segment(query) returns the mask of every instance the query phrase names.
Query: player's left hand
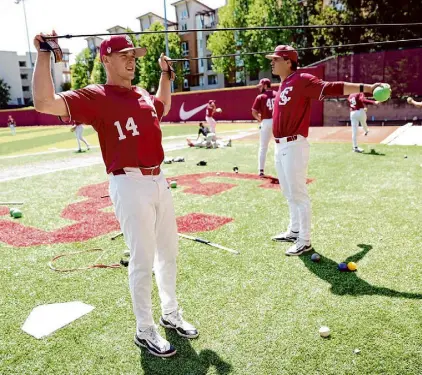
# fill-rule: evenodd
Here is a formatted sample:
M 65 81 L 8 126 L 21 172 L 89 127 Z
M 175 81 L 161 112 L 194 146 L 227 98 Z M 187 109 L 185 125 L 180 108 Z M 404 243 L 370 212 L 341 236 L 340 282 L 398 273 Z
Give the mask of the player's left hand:
M 172 64 L 173 64 L 170 58 L 166 56 L 165 55 L 163 52 L 158 60 L 158 61 L 161 71 L 165 72 L 169 72 L 169 74 L 170 80 L 174 80 L 174 78 L 176 77 L 173 67 L 172 69 Z
M 384 85 L 384 83 L 375 83 L 371 85 L 371 86 L 372 94 L 376 88 Z
M 410 104 L 412 104 L 413 100 L 413 98 L 412 97 L 408 97 L 407 99 L 407 103 Z

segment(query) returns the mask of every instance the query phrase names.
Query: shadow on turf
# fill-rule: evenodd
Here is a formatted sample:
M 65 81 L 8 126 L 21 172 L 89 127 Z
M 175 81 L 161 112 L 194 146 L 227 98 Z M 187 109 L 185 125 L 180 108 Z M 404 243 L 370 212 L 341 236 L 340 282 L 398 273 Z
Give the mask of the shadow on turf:
M 319 264 L 312 261 L 309 254 L 304 254 L 299 257 L 310 271 L 323 280 L 331 284 L 331 293 L 338 295 L 351 295 L 355 296 L 364 295 L 378 295 L 397 298 L 422 299 L 422 294 L 410 293 L 396 291 L 391 289 L 372 285 L 358 277 L 358 272 L 340 272 L 338 269 L 338 263 L 322 255 Z M 358 245 L 362 250 L 355 254 L 347 258 L 344 262 L 357 262 L 360 260 L 372 249 L 372 245 L 360 244 Z
M 375 149 L 371 148 L 370 152 L 364 152 L 361 154 L 366 155 L 380 156 L 384 156 L 387 154 L 377 152 Z
M 159 358 L 152 355 L 142 348 L 141 353 L 141 365 L 145 375 L 165 375 L 169 374 L 174 375 L 204 375 L 208 373 L 211 367 L 215 367 L 215 372 L 219 375 L 225 375 L 230 374 L 232 370 L 232 366 L 221 359 L 214 351 L 206 349 L 201 351 L 200 353 L 196 353 L 192 347 L 189 339 L 182 338 L 175 332 L 171 330 L 166 330 L 166 339 L 173 344 L 177 350 L 177 354 L 173 357 L 166 359 Z

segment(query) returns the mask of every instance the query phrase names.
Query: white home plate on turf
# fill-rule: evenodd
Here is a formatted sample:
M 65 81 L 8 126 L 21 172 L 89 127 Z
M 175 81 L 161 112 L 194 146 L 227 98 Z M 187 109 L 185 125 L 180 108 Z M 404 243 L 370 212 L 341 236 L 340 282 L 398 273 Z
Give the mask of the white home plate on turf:
M 72 322 L 86 314 L 92 311 L 94 307 L 78 301 L 73 302 L 59 303 L 43 305 L 35 307 L 30 314 L 22 327 L 22 330 L 32 336 L 38 339 L 42 338 L 50 334 Z

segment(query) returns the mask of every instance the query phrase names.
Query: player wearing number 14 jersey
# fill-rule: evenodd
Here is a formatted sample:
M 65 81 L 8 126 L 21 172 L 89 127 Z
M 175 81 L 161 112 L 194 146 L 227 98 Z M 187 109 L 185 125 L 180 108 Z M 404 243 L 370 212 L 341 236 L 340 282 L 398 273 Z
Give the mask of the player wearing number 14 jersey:
M 260 80 L 258 87 L 261 93 L 256 98 L 252 107 L 252 115 L 260 124 L 260 145 L 258 153 L 258 169 L 260 177 L 264 177 L 264 171 L 267 151 L 270 140 L 272 137 L 272 129 L 273 123 L 272 119 L 273 113 L 274 101 L 277 93 L 271 89 L 271 81 L 267 78 L 265 78 Z
M 112 36 L 101 43 L 100 57 L 107 74 L 107 82 L 103 85 L 90 85 L 82 89 L 54 94 L 50 70 L 50 54 L 39 50 L 43 35 L 36 35 L 34 42 L 38 55 L 33 82 L 34 105 L 38 111 L 60 116 L 72 120 L 91 124 L 98 133 L 102 155 L 109 178 L 110 196 L 127 245 L 130 250 L 129 272 L 129 284 L 137 327 L 134 340 L 136 345 L 147 349 L 151 354 L 161 357 L 171 357 L 177 350 L 159 334 L 152 315 L 152 270 L 153 264 L 161 303 L 160 325 L 175 330 L 181 337 L 192 338 L 198 337 L 198 331 L 183 319 L 179 311 L 176 296 L 176 259 L 178 251 L 178 238 L 174 206 L 168 184 L 160 168 L 164 156 L 160 120 L 171 108 L 170 80 L 174 79 L 174 73 L 170 71 L 171 62 L 163 53 L 158 61 L 162 72 L 156 96 L 150 96 L 147 91 L 131 85 L 135 72 L 135 59 L 146 54 L 145 48 L 135 48 L 127 35 Z

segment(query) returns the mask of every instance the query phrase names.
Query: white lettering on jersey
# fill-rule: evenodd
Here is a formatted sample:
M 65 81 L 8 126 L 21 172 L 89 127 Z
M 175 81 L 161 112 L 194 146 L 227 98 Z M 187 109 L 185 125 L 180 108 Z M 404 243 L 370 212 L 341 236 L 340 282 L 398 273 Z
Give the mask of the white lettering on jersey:
M 268 98 L 266 104 L 266 105 L 270 111 L 273 111 L 274 104 L 275 98 Z
M 356 106 L 357 102 L 356 104 L 356 98 L 354 97 L 353 96 L 350 100 L 350 102 L 352 106 Z
M 128 118 L 126 125 L 126 130 L 132 132 L 132 136 L 136 136 L 139 135 L 138 128 L 136 124 L 135 125 L 134 120 L 131 116 L 130 118 Z M 126 139 L 126 135 L 123 132 L 121 125 L 119 121 L 116 121 L 114 124 L 117 128 L 119 136 L 119 140 L 123 140 Z
M 286 105 L 288 101 L 292 100 L 290 99 L 292 98 L 288 96 L 289 92 L 290 92 L 294 89 L 293 88 L 292 86 L 288 87 L 287 87 L 281 92 L 280 97 L 279 105 Z

